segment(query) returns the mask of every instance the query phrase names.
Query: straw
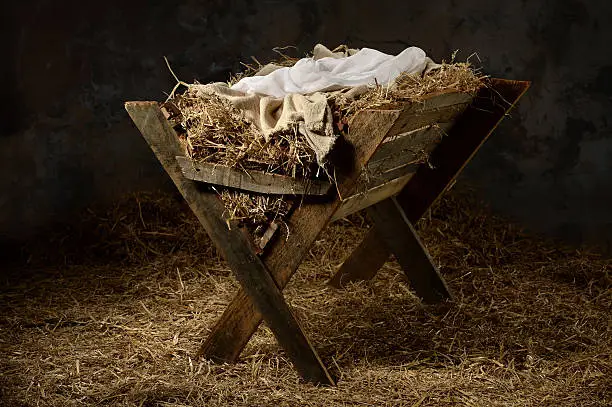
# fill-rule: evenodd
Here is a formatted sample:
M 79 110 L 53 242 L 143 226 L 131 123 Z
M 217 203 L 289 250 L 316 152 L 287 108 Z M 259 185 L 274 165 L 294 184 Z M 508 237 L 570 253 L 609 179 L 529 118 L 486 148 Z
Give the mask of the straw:
M 44 236 L 23 248 L 28 265 L 13 272 L 4 271 L 0 293 L 0 351 L 0 400 L 3 406 L 41 405 L 60 406 L 100 405 L 105 406 L 350 406 L 518 406 L 555 405 L 609 406 L 612 371 L 611 278 L 612 261 L 585 250 L 570 249 L 528 233 L 489 212 L 471 193 L 450 192 L 418 225 L 419 232 L 456 297 L 456 303 L 423 307 L 406 283 L 396 262 L 388 262 L 374 280 L 336 291 L 325 283 L 368 230 L 368 222 L 359 215 L 334 223 L 323 232 L 284 295 L 325 362 L 341 377 L 338 387 L 321 388 L 302 382 L 265 324 L 257 332 L 235 366 L 193 359 L 197 350 L 236 291 L 235 279 L 183 202 L 165 194 L 129 196 L 111 209 L 87 212 L 71 230 Z

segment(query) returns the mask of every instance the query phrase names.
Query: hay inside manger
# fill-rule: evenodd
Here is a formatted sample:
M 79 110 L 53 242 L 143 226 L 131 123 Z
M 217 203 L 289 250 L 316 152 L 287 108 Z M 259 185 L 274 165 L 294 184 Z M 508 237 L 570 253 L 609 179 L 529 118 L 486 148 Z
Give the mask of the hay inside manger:
M 225 100 L 213 94 L 196 95 L 190 88 L 185 93 L 174 97 L 173 102 L 180 113 L 177 118 L 181 127 L 185 132 L 185 141 L 187 153 L 191 159 L 240 169 L 246 171 L 255 170 L 301 178 L 309 178 L 316 167 L 316 158 L 314 152 L 294 128 L 293 132 L 277 133 L 268 142 L 254 126 L 247 122 L 238 110 Z
M 341 95 L 332 99 L 335 105 L 335 111 L 341 114 L 347 121 L 360 111 L 370 109 L 391 109 L 397 107 L 399 103 L 404 103 L 408 102 L 419 103 L 429 96 L 440 93 L 460 92 L 475 95 L 486 83 L 486 76 L 482 75 L 470 63 L 442 63 L 439 67 L 423 75 L 402 74 L 391 85 L 377 85 L 355 99 L 348 100 Z
M 262 194 L 246 193 L 229 189 L 220 190 L 219 195 L 226 208 L 224 215 L 225 219 L 228 223 L 237 222 L 239 226 L 243 226 L 247 228 L 256 243 L 262 248 L 267 243 L 264 238 L 268 229 L 269 225 L 276 223 L 285 225 L 284 220 L 292 208 L 293 202 L 282 195 L 266 195 Z
M 246 172 L 255 170 L 305 179 L 323 177 L 330 173 L 329 168 L 320 169 L 314 152 L 296 128 L 290 132 L 274 134 L 267 142 L 258 129 L 246 120 L 239 110 L 220 97 L 212 94 L 197 94 L 189 86 L 183 94 L 174 96 L 169 102 L 169 110 L 175 112 L 173 119 L 183 137 L 187 155 L 193 160 L 216 164 L 242 170 Z M 370 109 L 395 109 L 408 102 L 417 103 L 436 93 L 457 92 L 474 94 L 486 84 L 486 78 L 480 74 L 468 63 L 443 64 L 424 75 L 401 75 L 392 85 L 375 85 L 357 97 L 350 99 L 342 92 L 330 92 L 328 98 L 334 117 L 334 129 L 337 134 L 344 134 L 349 131 L 348 125 L 353 117 L 362 111 Z M 252 232 L 266 230 L 265 225 L 275 220 L 283 220 L 292 204 L 284 197 L 267 198 L 257 194 L 217 187 L 226 206 L 227 221 L 238 220 Z M 284 56 L 276 65 L 289 66 L 298 61 Z M 247 70 L 233 79 L 255 74 L 258 69 L 247 65 Z M 426 162 L 429 156 L 425 153 L 419 162 Z

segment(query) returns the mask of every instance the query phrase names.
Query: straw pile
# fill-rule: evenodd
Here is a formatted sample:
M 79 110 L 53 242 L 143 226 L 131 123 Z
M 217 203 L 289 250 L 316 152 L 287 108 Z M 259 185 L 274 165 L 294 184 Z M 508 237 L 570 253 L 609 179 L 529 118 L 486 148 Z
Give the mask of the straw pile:
M 194 359 L 197 349 L 237 289 L 236 283 L 184 203 L 167 196 L 136 196 L 119 203 L 113 210 L 88 213 L 70 233 L 46 236 L 28 246 L 24 255 L 29 263 L 11 274 L 5 268 L 0 293 L 0 404 L 4 406 L 238 406 L 459 406 L 609 406 L 612 401 L 612 328 L 609 315 L 612 304 L 611 262 L 587 251 L 567 249 L 522 232 L 519 228 L 495 217 L 471 198 L 453 191 L 419 225 L 420 233 L 456 297 L 455 305 L 424 306 L 414 297 L 395 262 L 389 262 L 374 280 L 341 290 L 330 289 L 325 283 L 367 230 L 367 222 L 358 216 L 332 224 L 321 236 L 285 294 L 325 362 L 342 377 L 337 388 L 319 388 L 302 383 L 265 325 L 260 328 L 236 365 L 219 365 Z

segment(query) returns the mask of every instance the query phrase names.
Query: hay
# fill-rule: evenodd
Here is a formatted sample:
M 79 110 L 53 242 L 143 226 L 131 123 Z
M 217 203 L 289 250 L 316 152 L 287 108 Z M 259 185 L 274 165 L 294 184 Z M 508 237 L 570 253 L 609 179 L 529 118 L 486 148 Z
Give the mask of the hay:
M 186 93 L 172 97 L 170 111 L 179 112 L 173 119 L 180 124 L 180 130 L 187 134 L 184 138 L 188 155 L 194 160 L 238 168 L 246 171 L 257 170 L 302 178 L 312 178 L 317 170 L 316 155 L 297 131 L 284 134 L 277 134 L 267 143 L 263 137 L 230 103 L 215 95 L 197 95 L 188 87 Z M 345 100 L 341 96 L 329 99 L 333 108 L 336 131 L 342 134 L 351 117 L 363 110 L 369 109 L 394 108 L 397 103 L 418 102 L 435 93 L 451 91 L 471 93 L 475 94 L 484 84 L 484 77 L 480 75 L 467 63 L 445 64 L 425 75 L 401 75 L 393 86 L 376 86 L 354 100 Z M 219 187 L 223 201 L 226 205 L 229 220 L 238 219 L 252 231 L 266 229 L 265 219 L 275 218 L 282 221 L 285 211 L 278 211 L 279 207 L 289 207 L 290 203 L 284 202 L 282 197 L 272 199 L 253 194 L 226 191 Z M 232 84 L 243 77 L 255 74 L 263 66 L 255 59 L 256 65 L 246 65 L 246 70 L 230 80 Z M 281 58 L 273 63 L 283 66 L 292 66 L 298 60 L 280 53 Z M 427 157 L 423 156 L 421 162 L 425 162 Z
M 244 69 L 240 72 L 236 74 L 232 74 L 227 83 L 230 87 L 238 82 L 243 78 L 253 76 L 262 69 L 265 65 L 259 62 L 255 57 L 250 57 L 254 62 L 250 64 L 242 63 Z M 280 56 L 267 64 L 277 65 L 281 67 L 292 67 L 301 58 L 292 57 L 282 52 L 288 48 L 295 48 L 293 47 L 278 47 L 273 49 L 273 51 Z
M 295 129 L 289 132 L 276 134 L 267 142 L 258 130 L 244 119 L 239 110 L 235 108 L 227 101 L 215 95 L 197 95 L 189 87 L 184 94 L 175 96 L 172 101 L 180 113 L 178 119 L 182 130 L 186 133 L 185 142 L 188 154 L 193 160 L 217 164 L 249 171 L 256 170 L 302 178 L 309 178 L 316 167 L 316 158 L 315 153 Z
M 281 195 L 272 195 L 249 193 L 226 189 L 222 189 L 219 195 L 224 204 L 226 209 L 223 215 L 228 224 L 234 223 L 238 223 L 238 226 L 245 226 L 250 233 L 255 242 L 260 241 L 269 225 L 276 222 L 285 224 L 284 220 L 288 214 L 292 206 L 292 201 Z
M 4 406 L 44 405 L 57 406 L 225 406 L 229 405 L 310 406 L 441 406 L 450 405 L 497 406 L 609 406 L 612 371 L 611 278 L 612 261 L 585 251 L 568 249 L 525 233 L 505 220 L 492 216 L 477 200 L 454 191 L 418 224 L 422 236 L 457 298 L 454 305 L 422 306 L 407 286 L 396 262 L 389 262 L 374 280 L 334 291 L 325 282 L 367 231 L 367 223 L 359 215 L 332 224 L 321 236 L 285 294 L 325 361 L 342 377 L 337 388 L 319 388 L 302 382 L 266 327 L 261 327 L 236 365 L 218 365 L 192 358 L 237 288 L 225 263 L 218 258 L 198 223 L 182 202 L 163 195 L 131 197 L 110 210 L 85 214 L 85 221 L 66 235 L 47 236 L 29 246 L 28 265 L 12 273 L 5 271 L 0 292 L 0 403 Z M 83 232 L 100 230 L 98 238 L 83 239 Z
M 469 63 L 442 63 L 440 67 L 422 75 L 401 74 L 391 85 L 377 85 L 355 99 L 349 100 L 343 98 L 341 94 L 333 101 L 337 112 L 341 112 L 340 117 L 348 119 L 363 110 L 372 109 L 388 109 L 395 108 L 398 103 L 412 102 L 417 103 L 434 94 L 445 92 L 461 92 L 475 95 L 479 89 L 486 85 L 486 77 L 481 74 Z

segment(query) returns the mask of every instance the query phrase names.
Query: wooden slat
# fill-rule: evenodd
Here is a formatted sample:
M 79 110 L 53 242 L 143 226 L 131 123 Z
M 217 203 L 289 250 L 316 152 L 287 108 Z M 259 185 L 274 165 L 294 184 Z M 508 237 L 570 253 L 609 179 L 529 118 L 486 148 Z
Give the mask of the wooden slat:
M 406 103 L 403 107 L 402 114 L 388 134 L 387 138 L 391 138 L 418 128 L 435 123 L 448 122 L 454 120 L 458 114 L 465 110 L 469 106 L 473 99 L 473 95 L 467 93 L 447 92 L 428 96 L 425 100 L 418 102 Z
M 430 157 L 433 167 L 421 166 L 415 175 L 409 181 L 397 198 L 409 221 L 414 224 L 446 189 L 452 184 L 463 168 L 467 164 L 505 116 L 514 106 L 530 86 L 530 82 L 492 79 L 489 87 L 481 90 L 471 106 L 466 110 Z M 347 282 L 373 277 L 389 257 L 389 251 L 381 242 L 374 225 L 363 241 L 344 263 L 332 280 L 336 282 Z
M 421 165 L 427 165 L 426 161 L 422 163 L 419 162 L 415 163 L 411 163 L 390 169 L 387 169 L 385 172 L 377 174 L 370 174 L 364 182 L 366 182 L 365 188 L 360 188 L 359 190 L 366 188 L 372 189 L 386 184 L 389 182 L 398 178 L 408 179 L 407 176 L 413 176 Z M 351 199 L 352 197 L 347 198 Z
M 185 177 L 192 180 L 230 187 L 259 193 L 272 194 L 317 195 L 326 195 L 331 186 L 330 182 L 319 180 L 309 180 L 251 170 L 247 172 L 238 169 L 202 162 L 197 162 L 182 156 L 177 156 L 176 158 Z
M 387 143 L 383 143 L 367 165 L 367 174 L 362 174 L 356 194 L 344 199 L 341 207 L 333 217 L 332 221 L 340 219 L 394 195 L 402 189 L 417 170 L 421 163 L 411 163 L 417 158 L 417 154 L 429 155 L 441 139 L 452 128 L 453 122 L 448 122 L 434 125 L 405 134 Z M 390 144 L 392 148 L 385 148 Z M 385 155 L 380 154 L 382 149 Z
M 341 204 L 338 198 L 330 202 L 319 204 L 303 203 L 287 220 L 289 235 L 284 227 L 279 237 L 263 257 L 264 262 L 279 288 L 284 288 L 322 230 Z M 350 124 L 350 131 L 346 138 L 346 143 L 337 147 L 339 156 L 348 160 L 337 167 L 339 182 L 337 187 L 341 197 L 350 195 L 358 176 L 399 116 L 400 112 L 396 110 L 368 111 L 356 116 Z M 197 354 L 216 361 L 231 362 L 235 361 L 261 321 L 261 315 L 250 299 L 242 289 L 232 300 Z
M 451 295 L 437 268 L 419 238 L 414 228 L 401 207 L 394 198 L 390 198 L 368 207 L 368 214 L 374 222 L 377 232 L 390 252 L 394 254 L 409 280 L 411 287 L 415 290 L 425 303 L 436 303 L 445 299 L 450 299 Z
M 175 158 L 181 148 L 174 131 L 167 122 L 157 104 L 152 102 L 132 102 L 126 104 L 126 109 L 158 158 L 198 218 L 217 247 L 221 252 L 244 289 L 255 304 L 278 341 L 300 373 L 305 379 L 316 383 L 333 384 L 334 382 L 301 328 L 265 266 L 252 249 L 250 239 L 240 228 L 229 229 L 222 217 L 224 206 L 216 194 L 208 191 L 199 184 L 183 177 L 179 166 Z
M 406 176 L 394 179 L 382 185 L 377 186 L 366 191 L 352 196 L 342 202 L 342 204 L 333 216 L 331 220 L 332 222 L 345 217 L 383 200 L 395 195 L 401 191 L 408 181 L 411 175 Z
M 428 155 L 448 132 L 452 128 L 453 122 L 441 122 L 430 125 L 425 128 L 414 131 L 395 138 L 389 141 L 385 141 L 377 151 L 375 155 L 368 164 L 368 168 L 373 172 L 375 167 L 380 163 L 388 161 L 395 158 L 402 159 L 406 162 L 412 161 L 419 157 L 419 153 L 424 152 Z

